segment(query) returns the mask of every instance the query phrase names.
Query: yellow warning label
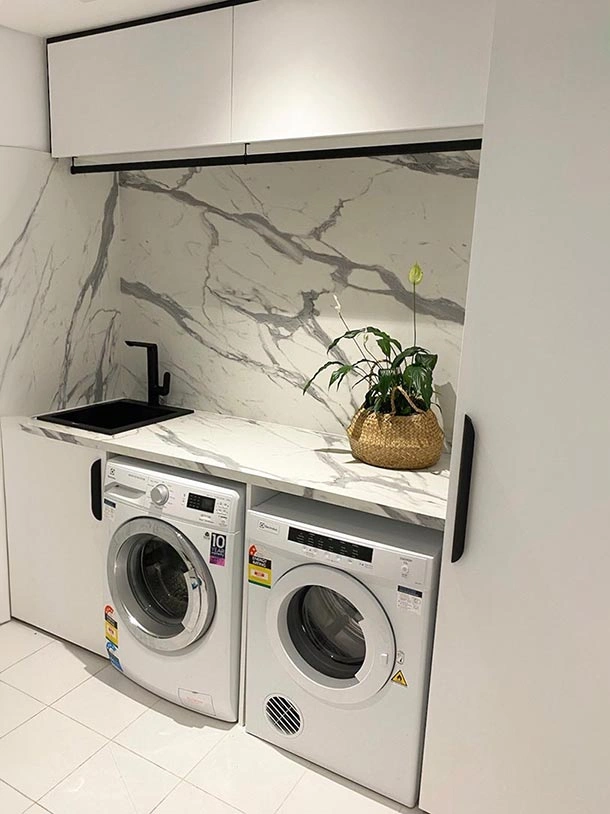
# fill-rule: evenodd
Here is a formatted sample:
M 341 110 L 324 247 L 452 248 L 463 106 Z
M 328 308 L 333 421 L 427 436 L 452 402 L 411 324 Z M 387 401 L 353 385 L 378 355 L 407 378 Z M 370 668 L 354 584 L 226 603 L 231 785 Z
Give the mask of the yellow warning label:
M 391 681 L 405 687 L 409 686 L 408 685 L 402 670 L 398 670 L 392 678 Z
M 106 639 L 110 641 L 114 644 L 118 646 L 119 637 L 118 634 L 118 628 L 110 622 L 106 620 L 105 625 L 105 631 Z
M 250 583 L 259 585 L 270 588 L 272 581 L 272 569 L 253 564 L 249 564 L 248 571 L 248 580 Z

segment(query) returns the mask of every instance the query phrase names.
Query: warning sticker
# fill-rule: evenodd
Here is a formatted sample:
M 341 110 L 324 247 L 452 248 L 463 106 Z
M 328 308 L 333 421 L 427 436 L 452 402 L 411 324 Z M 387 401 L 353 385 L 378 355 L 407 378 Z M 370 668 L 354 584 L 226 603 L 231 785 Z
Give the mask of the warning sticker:
M 409 611 L 421 615 L 423 600 L 423 592 L 416 590 L 398 584 L 397 589 L 397 607 L 400 609 Z
M 221 533 L 212 533 L 211 537 L 210 556 L 210 563 L 220 566 L 225 566 L 226 558 L 226 535 Z
M 391 680 L 391 681 L 400 685 L 406 688 L 408 685 L 402 670 L 398 670 L 394 675 Z
M 262 555 L 262 552 L 258 551 L 255 545 L 249 549 L 248 572 L 248 581 L 250 583 L 270 588 L 272 583 L 272 560 Z
M 116 503 L 104 497 L 104 504 L 103 513 L 104 519 L 108 520 L 112 520 L 114 517 L 116 509 Z
M 119 641 L 118 624 L 113 616 L 114 610 L 111 606 L 107 605 L 105 608 L 104 616 L 105 622 L 105 636 L 108 642 L 113 644 L 117 648 Z

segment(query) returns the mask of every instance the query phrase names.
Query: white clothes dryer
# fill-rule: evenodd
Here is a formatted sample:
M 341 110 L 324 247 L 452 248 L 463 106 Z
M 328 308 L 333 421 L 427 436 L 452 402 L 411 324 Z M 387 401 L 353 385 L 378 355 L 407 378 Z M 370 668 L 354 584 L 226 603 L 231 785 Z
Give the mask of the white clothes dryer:
M 238 720 L 239 665 L 243 574 L 243 535 L 245 486 L 123 458 L 114 458 L 107 463 L 104 494 L 104 512 L 108 530 L 104 632 L 110 662 L 136 683 L 169 700 L 199 712 L 228 721 Z
M 247 731 L 406 805 L 414 806 L 417 802 L 441 548 L 440 532 L 286 495 L 278 495 L 247 513 L 248 573 L 248 610 L 245 711 Z

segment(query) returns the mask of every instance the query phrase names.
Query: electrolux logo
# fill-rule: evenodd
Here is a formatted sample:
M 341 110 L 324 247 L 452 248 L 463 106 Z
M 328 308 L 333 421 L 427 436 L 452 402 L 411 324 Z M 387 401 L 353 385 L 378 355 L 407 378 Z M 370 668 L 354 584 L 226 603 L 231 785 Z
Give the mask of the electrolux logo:
M 258 523 L 258 530 L 268 533 L 279 534 L 279 525 L 274 524 L 267 521 L 259 520 Z

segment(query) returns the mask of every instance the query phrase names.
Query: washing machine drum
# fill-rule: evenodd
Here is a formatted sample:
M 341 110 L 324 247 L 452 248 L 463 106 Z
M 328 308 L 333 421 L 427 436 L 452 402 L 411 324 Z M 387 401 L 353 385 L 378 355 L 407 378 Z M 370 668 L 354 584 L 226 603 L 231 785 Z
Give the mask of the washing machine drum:
M 113 535 L 109 548 L 107 567 L 108 582 L 113 602 L 130 633 L 145 646 L 156 651 L 177 651 L 189 646 L 205 634 L 214 616 L 216 601 L 214 583 L 203 557 L 187 537 L 173 526 L 159 519 L 142 517 L 129 520 L 120 526 Z

